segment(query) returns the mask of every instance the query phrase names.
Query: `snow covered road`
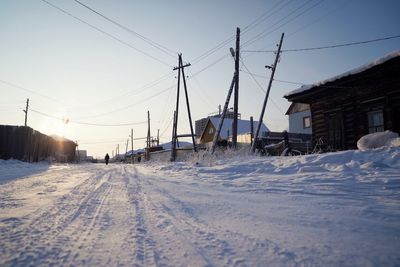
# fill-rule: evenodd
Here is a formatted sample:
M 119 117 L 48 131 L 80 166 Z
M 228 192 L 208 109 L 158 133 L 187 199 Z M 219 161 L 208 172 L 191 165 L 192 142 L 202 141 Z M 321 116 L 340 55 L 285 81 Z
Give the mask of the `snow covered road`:
M 372 152 L 349 151 L 337 153 L 287 158 L 276 157 L 266 158 L 251 157 L 181 163 L 131 165 L 113 164 L 107 166 L 98 164 L 68 165 L 34 165 L 16 162 L 0 162 L 0 266 L 46 266 L 51 265 L 100 266 L 400 266 L 400 149 L 391 149 Z

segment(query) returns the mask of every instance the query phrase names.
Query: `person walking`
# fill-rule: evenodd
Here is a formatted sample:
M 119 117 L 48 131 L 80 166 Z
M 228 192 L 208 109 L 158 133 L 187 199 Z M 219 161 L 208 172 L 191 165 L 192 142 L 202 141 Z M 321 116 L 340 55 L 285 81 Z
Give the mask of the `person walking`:
M 105 162 L 107 166 L 110 158 L 110 156 L 108 154 L 108 152 L 105 156 Z

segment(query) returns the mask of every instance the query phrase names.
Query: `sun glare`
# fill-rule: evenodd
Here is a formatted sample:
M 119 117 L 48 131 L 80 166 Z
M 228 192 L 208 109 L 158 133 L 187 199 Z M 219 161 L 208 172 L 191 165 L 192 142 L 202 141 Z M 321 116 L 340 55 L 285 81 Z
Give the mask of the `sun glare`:
M 69 123 L 69 119 L 66 113 L 62 112 L 58 112 L 50 117 L 46 118 L 43 122 L 41 129 L 42 129 L 47 133 L 50 135 L 56 135 L 60 137 L 63 137 L 68 138 L 71 134 L 71 128 Z

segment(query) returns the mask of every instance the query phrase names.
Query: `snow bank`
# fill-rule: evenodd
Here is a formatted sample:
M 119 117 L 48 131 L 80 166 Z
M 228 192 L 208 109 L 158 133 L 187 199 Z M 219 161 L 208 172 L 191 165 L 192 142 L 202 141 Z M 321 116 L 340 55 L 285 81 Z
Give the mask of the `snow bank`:
M 210 157 L 200 153 L 193 161 L 177 162 L 147 162 L 139 164 L 74 164 L 52 165 L 47 171 L 0 185 L 0 266 L 133 266 L 363 266 L 400 266 L 399 248 L 400 244 L 400 147 L 385 147 L 380 149 L 362 151 L 355 150 L 291 157 L 261 157 L 253 155 L 249 150 L 220 152 Z M 47 166 L 42 164 L 31 164 L 15 161 L 0 161 L 0 176 L 4 177 L 5 173 L 31 174 Z
M 17 160 L 0 160 L 0 184 L 1 184 L 13 179 L 25 177 L 31 175 L 45 171 L 49 168 L 49 164 L 47 162 L 31 163 L 24 162 Z
M 358 140 L 357 145 L 358 149 L 363 151 L 371 149 L 379 148 L 385 146 L 391 147 L 392 146 L 400 146 L 400 141 L 398 137 L 398 134 L 390 131 L 384 131 L 386 132 L 381 132 L 373 133 L 366 135 L 362 137 Z

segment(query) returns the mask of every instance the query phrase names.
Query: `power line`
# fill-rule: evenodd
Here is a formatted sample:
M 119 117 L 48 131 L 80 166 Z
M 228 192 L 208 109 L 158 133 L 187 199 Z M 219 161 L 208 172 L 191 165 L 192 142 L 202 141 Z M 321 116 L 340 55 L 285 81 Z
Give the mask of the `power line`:
M 91 24 L 85 21 L 65 10 L 51 3 L 46 0 L 40 0 L 43 2 L 52 7 L 69 16 L 85 24 L 95 30 L 107 36 L 124 45 L 138 52 L 159 62 L 160 63 L 169 67 L 173 67 L 171 65 L 166 62 L 159 59 L 140 49 L 135 47 L 129 43 L 124 41 L 113 35 L 103 30 L 98 27 Z
M 25 91 L 42 97 L 57 103 L 61 104 L 66 105 L 66 104 L 58 100 L 43 94 L 42 94 L 30 89 L 28 89 L 19 85 L 9 82 L 8 82 L 4 80 L 0 80 L 0 82 L 9 86 Z
M 313 5 L 291 18 L 290 17 L 295 14 L 295 13 L 308 5 L 308 3 L 312 2 L 314 0 L 309 0 L 303 4 L 275 23 L 255 36 L 244 43 L 243 42 L 243 46 L 247 46 L 259 40 L 281 28 L 309 11 L 315 7 L 323 2 L 323 0 L 321 0 L 317 2 Z M 272 30 L 268 31 L 270 29 L 282 22 L 286 20 L 286 19 L 290 19 L 278 26 Z
M 276 5 L 275 5 L 270 9 L 269 9 L 261 15 L 248 25 L 247 26 L 243 28 L 242 32 L 241 32 L 242 34 L 248 31 L 261 23 L 272 16 L 273 15 L 281 10 L 291 2 L 294 0 L 291 0 L 287 2 L 283 1 L 278 1 Z M 278 10 L 273 13 L 271 12 L 280 5 L 283 3 L 286 3 L 285 4 L 281 6 Z M 269 14 L 270 13 L 272 14 Z
M 291 0 L 278 9 L 279 10 L 273 11 L 281 4 L 285 2 L 283 1 L 278 1 L 278 4 L 274 5 L 271 9 L 269 9 L 258 17 L 253 21 L 243 28 L 242 33 L 241 31 L 242 36 L 250 30 L 257 26 L 258 25 L 262 22 L 269 18 L 280 11 L 281 9 L 291 2 L 293 1 Z M 192 64 L 198 63 L 200 61 L 206 58 L 225 46 L 225 45 L 234 40 L 235 40 L 236 35 L 231 35 L 231 36 L 220 43 L 214 47 L 197 57 L 192 60 L 191 61 Z
M 282 52 L 296 52 L 305 51 L 318 50 L 335 48 L 342 47 L 357 45 L 365 44 L 393 39 L 400 38 L 400 35 L 394 35 L 396 36 L 391 36 L 387 37 L 374 39 L 370 40 L 356 42 L 340 44 L 325 46 L 315 47 L 305 48 L 287 49 L 283 49 Z M 242 50 L 242 52 L 258 52 L 267 53 L 276 52 L 273 50 Z
M 242 64 L 248 72 L 246 73 L 250 74 L 250 75 L 254 81 L 256 83 L 263 93 L 267 93 L 266 92 L 261 85 L 249 70 L 245 64 L 244 63 L 241 57 L 240 56 L 240 60 Z M 272 98 L 270 98 L 270 99 L 273 104 L 277 109 L 277 110 L 281 112 L 282 115 L 284 115 L 283 111 L 282 111 Z
M 192 77 L 196 76 L 202 72 L 213 66 L 229 56 L 230 56 L 230 53 L 226 53 L 228 54 L 225 54 L 221 57 L 216 60 L 200 70 L 196 72 L 192 75 Z
M 138 37 L 150 45 L 170 56 L 175 58 L 178 52 L 177 52 L 162 45 L 146 37 L 127 27 L 108 17 L 85 4 L 78 0 L 74 0 L 75 2 L 89 10 L 94 13 L 102 17 L 108 21 L 128 32 Z
M 118 96 L 113 97 L 96 104 L 95 103 L 96 106 L 105 104 L 117 99 L 130 95 L 139 93 L 146 89 L 149 89 L 161 83 L 167 79 L 172 77 L 173 72 L 169 72 L 169 73 L 162 76 L 153 81 L 146 84 L 142 86 L 132 90 L 127 91 L 123 93 Z
M 279 82 L 291 84 L 302 85 L 304 85 L 308 83 L 303 83 L 299 82 L 289 81 L 277 79 L 274 78 L 273 80 Z M 267 76 L 258 74 L 252 73 L 248 71 L 240 70 L 240 71 L 254 76 L 257 77 L 265 79 L 268 78 Z
M 160 135 L 161 138 L 169 128 L 174 118 L 172 117 L 168 124 L 164 130 Z
M 290 81 L 275 79 L 273 80 L 278 82 L 285 83 L 299 85 L 304 85 L 307 83 L 302 83 L 298 82 Z
M 196 76 L 194 76 L 189 66 L 187 69 L 191 76 L 190 77 L 194 79 L 194 80 L 197 85 L 197 89 L 199 90 L 194 90 L 199 96 L 203 102 L 211 107 L 210 100 L 216 107 L 216 103 L 215 103 L 213 98 L 208 95 L 205 90 L 202 90 L 200 83 Z M 188 79 L 189 81 L 189 78 Z
M 106 141 L 90 142 L 79 142 L 80 145 L 85 145 L 100 144 L 105 144 L 112 143 L 112 144 L 125 142 L 125 140 L 120 139 L 118 140 L 110 141 Z
M 125 110 L 139 104 L 141 104 L 157 96 L 170 90 L 175 86 L 173 85 L 171 86 L 170 86 L 142 100 L 135 103 L 131 104 L 128 105 L 111 111 L 102 113 L 96 115 L 85 117 L 86 118 L 95 118 L 107 115 L 120 111 Z
M 112 127 L 117 126 L 130 126 L 135 125 L 146 124 L 147 122 L 148 121 L 136 122 L 127 123 L 117 124 L 100 124 L 94 123 L 82 122 L 70 120 L 66 118 L 62 118 L 47 114 L 30 108 L 29 111 L 51 118 L 62 121 L 63 123 L 68 124 L 66 123 L 71 123 L 83 125 L 96 126 Z

